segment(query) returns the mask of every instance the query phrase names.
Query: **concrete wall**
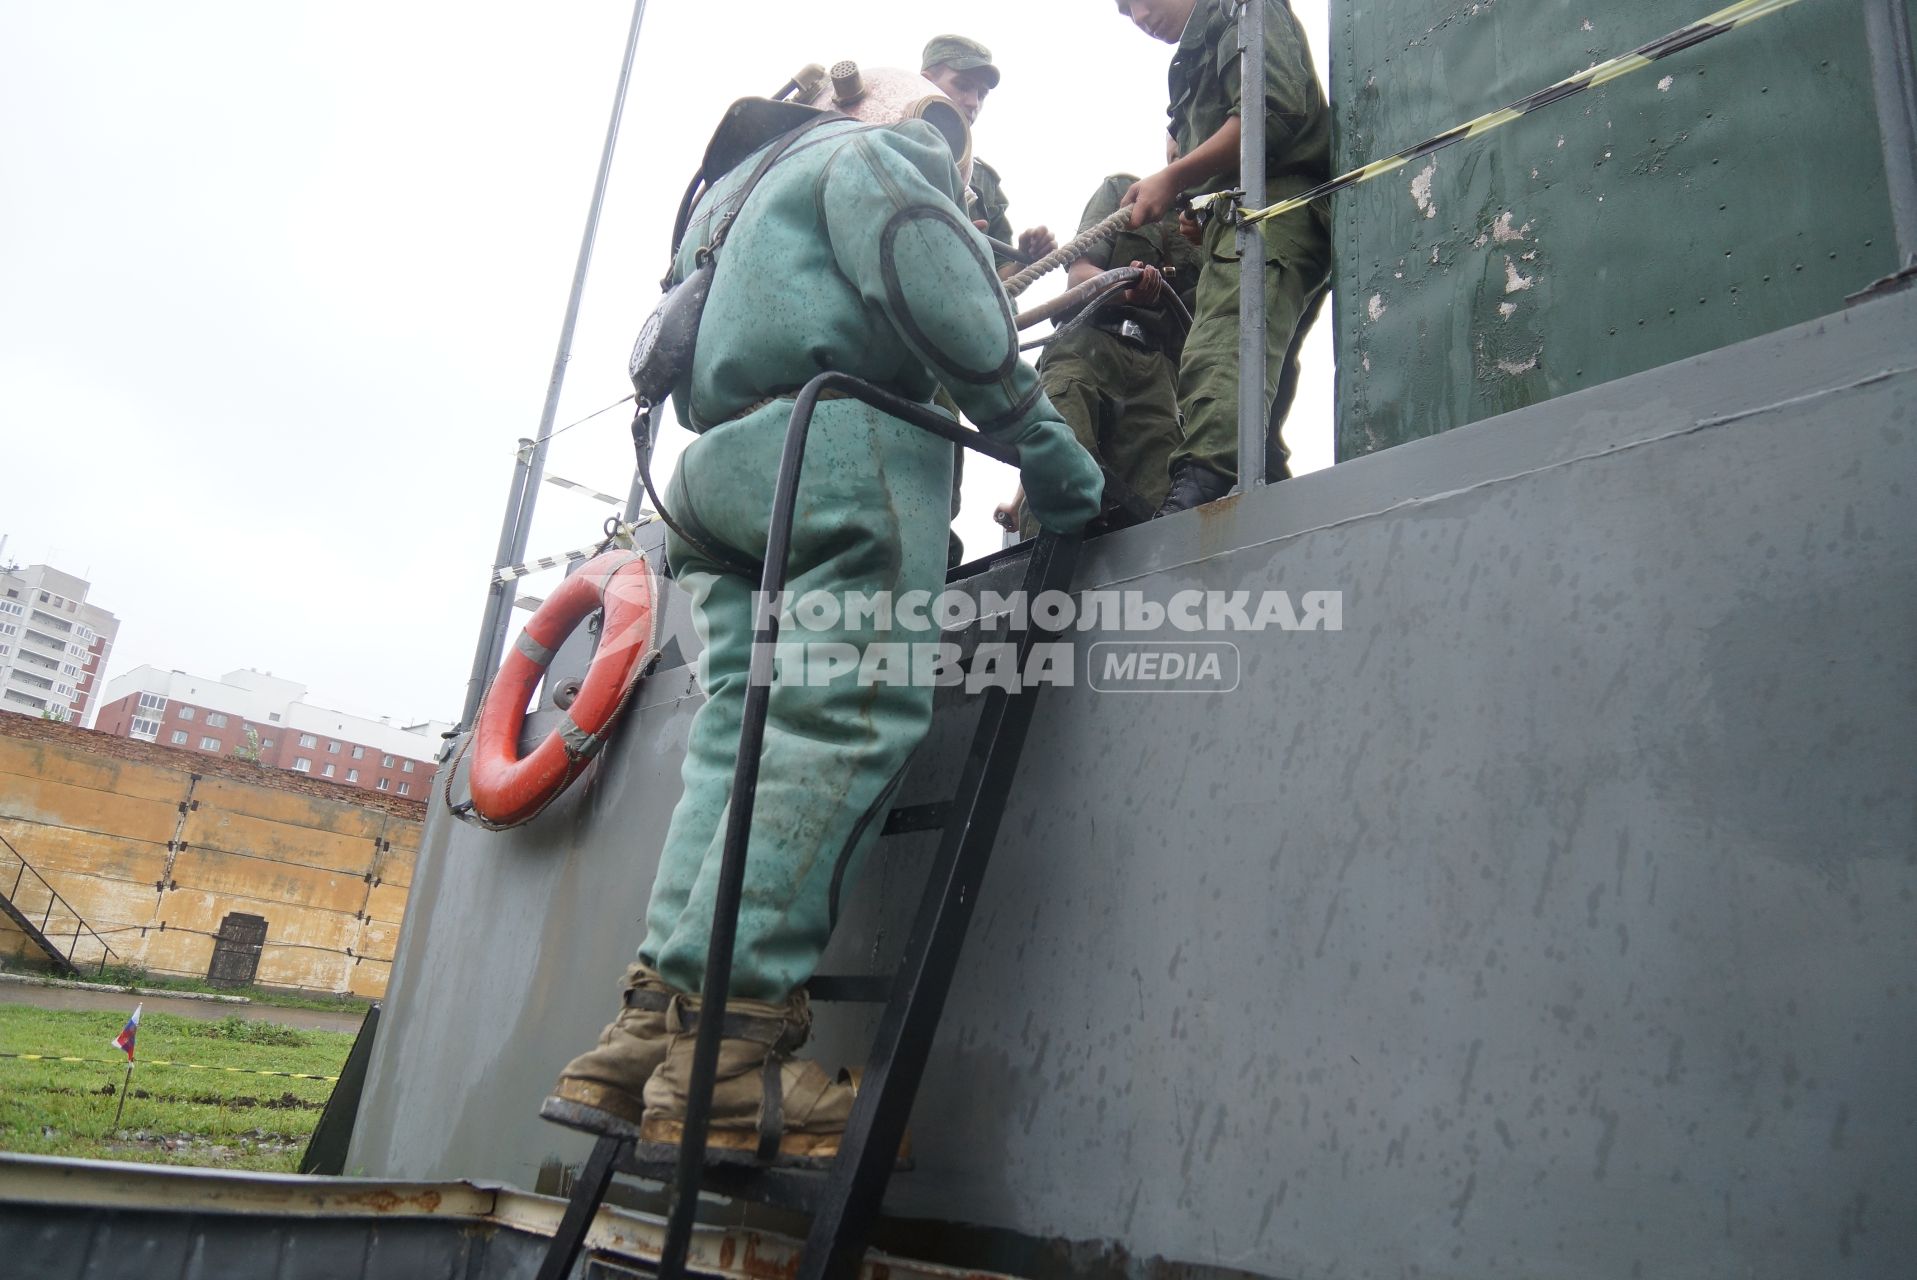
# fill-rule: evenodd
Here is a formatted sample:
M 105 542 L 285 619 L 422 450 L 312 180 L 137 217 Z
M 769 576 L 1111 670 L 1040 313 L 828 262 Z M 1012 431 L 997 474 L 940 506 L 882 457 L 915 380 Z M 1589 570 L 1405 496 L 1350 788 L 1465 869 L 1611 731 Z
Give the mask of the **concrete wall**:
M 115 951 L 114 963 L 134 964 L 163 975 L 205 977 L 222 920 L 231 911 L 261 916 L 269 922 L 256 980 L 262 984 L 375 997 L 383 995 L 412 877 L 423 808 L 417 801 L 376 797 L 316 780 L 11 715 L 0 717 L 0 833 Z M 27 876 L 19 904 L 36 917 L 47 896 Z M 21 954 L 25 938 L 0 934 L 0 954 Z M 98 960 L 99 949 L 83 941 L 75 960 Z M 0 892 L 14 880 L 10 866 Z
M 1343 591 L 1343 631 L 1237 634 L 1244 676 L 1231 694 L 1103 695 L 1083 686 L 1044 694 L 914 1119 L 915 1172 L 893 1180 L 890 1212 L 1102 1247 L 1076 1254 L 1308 1280 L 1907 1279 L 1917 1254 L 1917 1090 L 1911 1089 L 1917 955 L 1917 296 L 1905 295 L 1368 457 L 1093 543 L 1077 579 L 1085 589 Z M 535 1117 L 558 1069 L 614 1013 L 616 976 L 634 949 L 697 692 L 683 666 L 653 676 L 593 775 L 529 828 L 489 835 L 433 814 L 349 1164 L 384 1177 L 482 1176 L 531 1184 L 547 1160 L 581 1161 L 588 1143 Z M 854 889 L 826 970 L 864 972 L 888 966 L 919 890 L 931 836 L 887 840 Z M 901 801 L 948 795 L 966 717 L 946 698 Z M 865 1015 L 827 1007 L 812 1051 L 828 1062 L 859 1061 Z

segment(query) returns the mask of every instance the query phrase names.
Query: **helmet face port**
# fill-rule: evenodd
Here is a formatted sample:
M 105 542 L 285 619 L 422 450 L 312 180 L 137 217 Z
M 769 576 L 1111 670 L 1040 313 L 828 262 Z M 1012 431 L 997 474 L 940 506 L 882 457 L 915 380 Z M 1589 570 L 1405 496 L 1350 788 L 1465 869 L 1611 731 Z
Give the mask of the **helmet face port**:
M 970 141 L 969 126 L 959 108 L 943 95 L 927 97 L 914 105 L 908 112 L 908 118 L 924 119 L 940 131 L 952 151 L 955 163 L 964 168 L 969 160 Z

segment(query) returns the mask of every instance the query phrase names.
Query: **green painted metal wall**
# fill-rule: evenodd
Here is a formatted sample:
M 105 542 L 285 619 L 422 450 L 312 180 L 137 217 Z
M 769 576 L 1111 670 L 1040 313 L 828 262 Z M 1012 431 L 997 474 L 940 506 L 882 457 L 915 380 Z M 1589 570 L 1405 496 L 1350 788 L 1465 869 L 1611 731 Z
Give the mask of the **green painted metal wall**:
M 1861 12 L 1854 0 L 1810 1 L 1433 156 L 1334 199 L 1340 458 L 1355 457 L 1816 317 L 1893 269 L 1895 259 Z M 1354 167 L 1661 35 L 1711 11 L 1653 0 L 1331 0 L 1332 64 L 1338 170 Z

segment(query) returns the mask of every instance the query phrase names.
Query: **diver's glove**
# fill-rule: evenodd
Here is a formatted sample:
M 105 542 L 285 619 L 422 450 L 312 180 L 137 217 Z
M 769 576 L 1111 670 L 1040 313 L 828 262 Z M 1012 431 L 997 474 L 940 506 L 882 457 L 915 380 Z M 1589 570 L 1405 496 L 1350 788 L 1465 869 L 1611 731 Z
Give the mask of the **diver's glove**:
M 1055 532 L 1076 533 L 1100 513 L 1104 479 L 1098 463 L 1063 422 L 1039 420 L 1009 437 L 1018 452 L 1020 474 L 1029 510 L 1041 525 Z

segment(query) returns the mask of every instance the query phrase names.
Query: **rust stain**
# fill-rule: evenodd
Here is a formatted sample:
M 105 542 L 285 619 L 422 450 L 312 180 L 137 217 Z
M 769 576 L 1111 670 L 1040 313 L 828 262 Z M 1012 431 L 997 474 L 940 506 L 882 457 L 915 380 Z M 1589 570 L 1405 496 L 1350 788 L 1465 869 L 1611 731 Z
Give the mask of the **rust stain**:
M 1229 549 L 1232 537 L 1231 524 L 1235 517 L 1235 509 L 1244 495 L 1241 491 L 1196 508 L 1200 517 L 1200 546 L 1202 554 L 1211 555 Z
M 753 1280 L 796 1280 L 800 1257 L 796 1250 L 782 1251 L 783 1257 L 768 1256 L 760 1252 L 758 1234 L 749 1233 L 744 1236 L 745 1250 L 740 1272 Z
M 1206 504 L 1198 508 L 1202 518 L 1208 521 L 1228 514 L 1242 498 L 1242 493 L 1235 493 Z
M 436 1212 L 443 1200 L 439 1191 L 427 1189 L 413 1196 L 402 1196 L 383 1188 L 374 1191 L 342 1197 L 343 1204 L 362 1206 L 380 1214 L 390 1214 L 411 1205 L 424 1213 Z

